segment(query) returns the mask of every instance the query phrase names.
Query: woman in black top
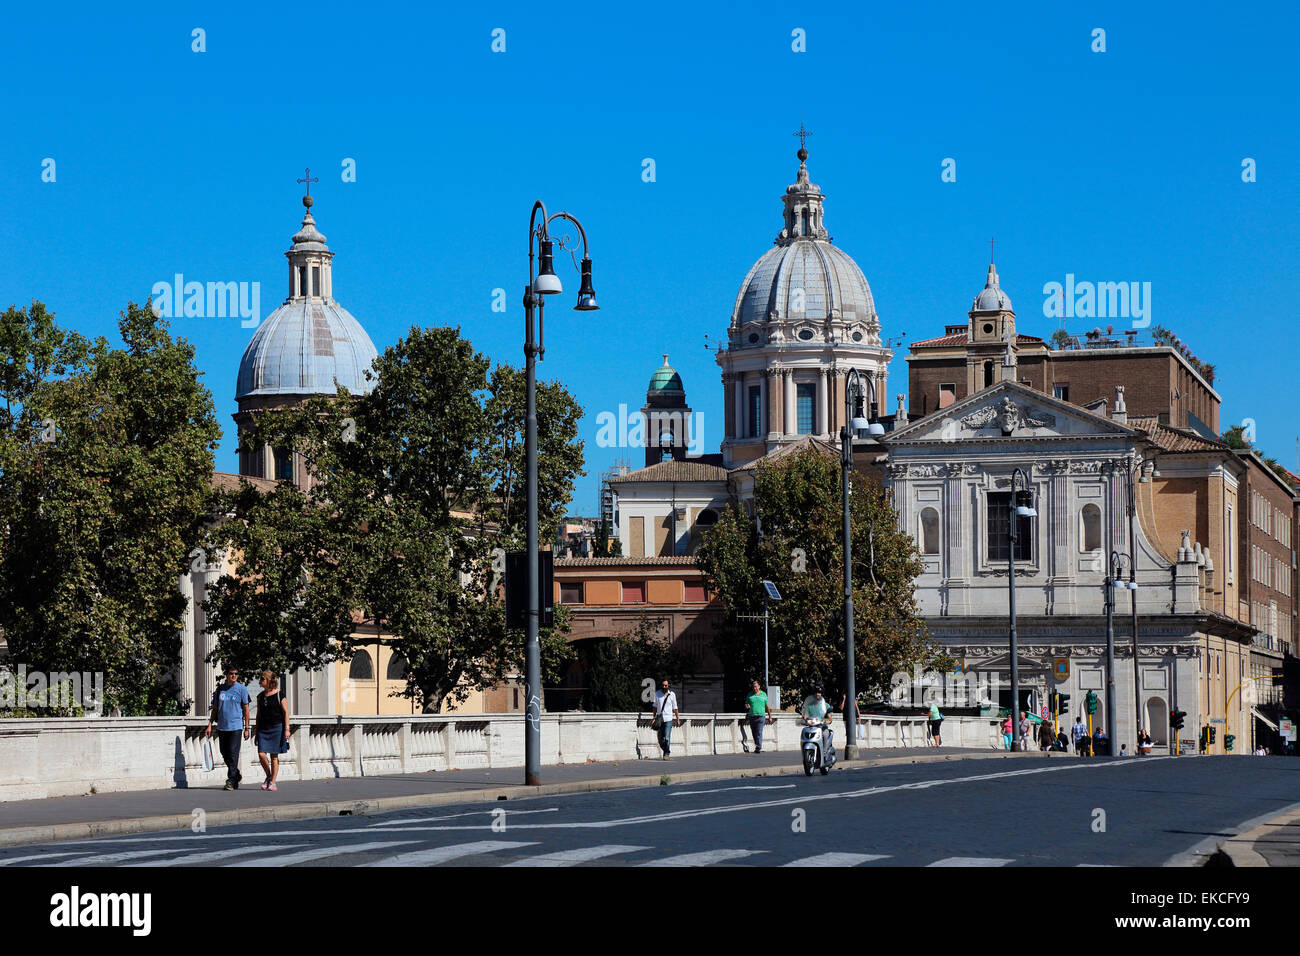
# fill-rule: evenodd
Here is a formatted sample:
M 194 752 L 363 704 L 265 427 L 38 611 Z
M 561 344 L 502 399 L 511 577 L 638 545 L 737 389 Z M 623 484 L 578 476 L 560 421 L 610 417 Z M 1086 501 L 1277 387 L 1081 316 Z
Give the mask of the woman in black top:
M 288 707 L 284 694 L 278 690 L 278 679 L 272 671 L 264 669 L 260 682 L 263 688 L 257 699 L 257 732 L 259 760 L 266 775 L 266 780 L 261 789 L 275 791 L 279 765 L 278 755 L 287 751 L 290 732 Z

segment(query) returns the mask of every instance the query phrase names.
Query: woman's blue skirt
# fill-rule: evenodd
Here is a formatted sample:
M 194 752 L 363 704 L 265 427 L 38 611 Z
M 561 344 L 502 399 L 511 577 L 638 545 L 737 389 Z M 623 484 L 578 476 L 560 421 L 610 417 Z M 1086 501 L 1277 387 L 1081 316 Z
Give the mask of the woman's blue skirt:
M 288 743 L 284 735 L 284 727 L 282 724 L 257 730 L 258 753 L 277 755 L 288 751 Z

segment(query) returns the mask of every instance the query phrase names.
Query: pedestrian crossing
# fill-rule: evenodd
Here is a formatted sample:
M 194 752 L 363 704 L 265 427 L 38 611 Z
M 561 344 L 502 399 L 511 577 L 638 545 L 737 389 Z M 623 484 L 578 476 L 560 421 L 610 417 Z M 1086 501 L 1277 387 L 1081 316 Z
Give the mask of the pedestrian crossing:
M 124 867 L 284 867 L 314 864 L 323 861 L 332 866 L 395 867 L 425 867 L 447 865 L 530 867 L 568 867 L 615 864 L 665 868 L 684 868 L 726 865 L 779 865 L 783 867 L 858 867 L 870 864 L 945 867 L 1001 867 L 1017 863 L 1013 858 L 951 856 L 924 863 L 911 858 L 900 860 L 890 854 L 833 851 L 768 863 L 780 849 L 721 848 L 677 853 L 646 845 L 604 844 L 563 849 L 549 848 L 539 841 L 477 840 L 441 846 L 418 846 L 420 840 L 388 839 L 351 843 L 343 841 L 321 844 L 295 843 L 226 845 L 219 849 L 169 845 L 159 848 L 105 851 L 94 846 L 1 858 L 0 866 Z M 1081 867 L 1106 866 L 1098 863 L 1077 863 Z

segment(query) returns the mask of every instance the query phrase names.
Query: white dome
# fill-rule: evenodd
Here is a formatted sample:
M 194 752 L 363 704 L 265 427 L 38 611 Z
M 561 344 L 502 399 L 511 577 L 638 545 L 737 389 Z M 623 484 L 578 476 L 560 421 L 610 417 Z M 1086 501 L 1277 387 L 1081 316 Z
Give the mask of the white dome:
M 1000 289 L 998 276 L 994 265 L 990 263 L 985 287 L 975 298 L 971 311 L 1013 311 L 1010 298 L 1004 291 Z
M 772 313 L 783 319 L 805 319 L 820 323 L 836 313 L 843 320 L 876 325 L 876 313 L 870 288 L 861 270 L 851 257 L 827 240 L 807 238 L 776 246 L 761 257 L 747 274 L 735 304 L 734 323 L 765 322 Z
M 295 298 L 276 309 L 257 329 L 241 360 L 237 382 L 236 399 L 257 395 L 292 394 L 336 394 L 336 381 L 353 393 L 367 393 L 373 384 L 365 380 L 363 373 L 377 359 L 377 350 L 360 323 L 345 309 L 333 302 Z

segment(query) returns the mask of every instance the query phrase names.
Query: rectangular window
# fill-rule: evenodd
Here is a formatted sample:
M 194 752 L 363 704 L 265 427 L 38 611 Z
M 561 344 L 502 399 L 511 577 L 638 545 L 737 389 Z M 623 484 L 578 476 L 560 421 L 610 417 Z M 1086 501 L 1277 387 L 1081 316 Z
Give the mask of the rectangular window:
M 275 469 L 275 478 L 281 480 L 293 480 L 293 466 L 292 453 L 284 449 L 274 449 Z
M 645 581 L 640 581 L 636 582 L 622 582 L 622 604 L 630 604 L 645 603 Z
M 307 278 L 307 270 L 305 265 L 299 266 L 298 271 L 299 284 L 298 293 L 299 297 L 308 295 Z
M 797 434 L 812 434 L 816 408 L 816 384 L 798 384 L 796 393 L 797 399 Z
M 938 408 L 941 409 L 948 407 L 955 402 L 955 392 L 956 388 L 955 384 L 939 384 L 939 393 Z
M 695 583 L 686 583 L 684 587 L 684 603 L 707 603 L 708 599 L 706 588 L 703 584 Z
M 760 387 L 751 386 L 748 391 L 749 421 L 749 437 L 761 437 L 762 414 L 761 391 Z
M 311 268 L 311 287 L 312 295 L 318 297 L 321 295 L 320 282 L 320 271 L 319 266 L 313 264 Z
M 583 582 L 561 582 L 561 603 L 567 605 L 579 605 L 583 603 Z
M 1069 386 L 1067 382 L 1066 384 L 1058 384 L 1054 386 L 1053 394 L 1055 398 L 1065 401 L 1069 401 Z
M 987 494 L 988 504 L 988 558 L 990 562 L 1009 560 L 1009 521 L 1012 511 L 1011 492 L 991 492 Z M 1032 539 L 1033 519 L 1029 517 L 1017 517 L 1017 536 L 1015 557 L 1017 561 L 1029 561 L 1032 555 Z

